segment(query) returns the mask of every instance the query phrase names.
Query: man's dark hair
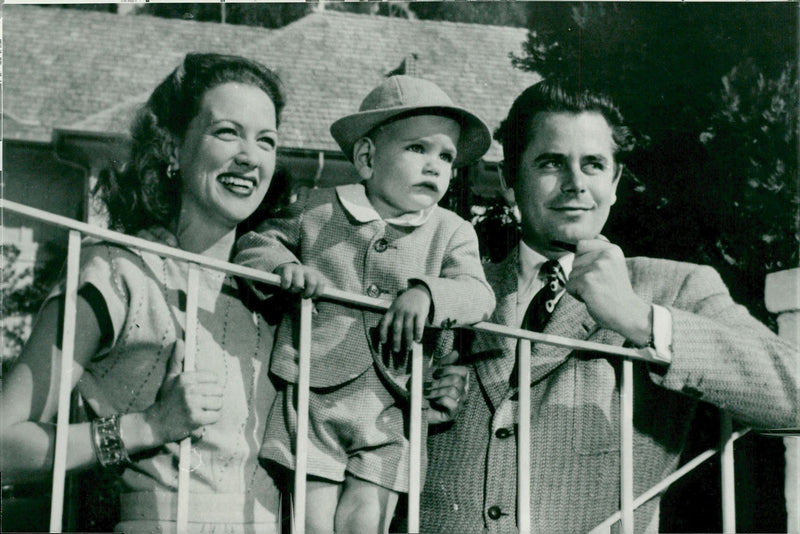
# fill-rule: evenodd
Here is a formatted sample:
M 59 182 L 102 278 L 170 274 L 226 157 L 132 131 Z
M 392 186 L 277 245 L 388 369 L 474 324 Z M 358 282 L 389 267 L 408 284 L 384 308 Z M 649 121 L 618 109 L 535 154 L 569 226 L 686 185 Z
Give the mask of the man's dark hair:
M 565 112 L 569 113 L 596 112 L 601 114 L 609 124 L 615 144 L 614 151 L 615 163 L 621 163 L 634 147 L 634 138 L 617 107 L 608 96 L 575 84 L 553 80 L 545 80 L 529 87 L 516 98 L 508 114 L 496 131 L 494 137 L 503 145 L 504 159 L 503 169 L 505 180 L 512 186 L 517 176 L 520 160 L 533 134 L 531 130 L 533 120 L 537 113 L 546 112 Z

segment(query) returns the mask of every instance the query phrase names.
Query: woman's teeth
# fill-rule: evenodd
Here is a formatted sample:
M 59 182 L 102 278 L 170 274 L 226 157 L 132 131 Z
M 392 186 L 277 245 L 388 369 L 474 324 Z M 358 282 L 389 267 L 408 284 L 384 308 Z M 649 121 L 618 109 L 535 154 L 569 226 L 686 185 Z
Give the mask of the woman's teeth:
M 255 185 L 252 179 L 229 175 L 223 175 L 218 178 L 218 181 L 229 190 L 238 194 L 248 194 L 254 190 Z

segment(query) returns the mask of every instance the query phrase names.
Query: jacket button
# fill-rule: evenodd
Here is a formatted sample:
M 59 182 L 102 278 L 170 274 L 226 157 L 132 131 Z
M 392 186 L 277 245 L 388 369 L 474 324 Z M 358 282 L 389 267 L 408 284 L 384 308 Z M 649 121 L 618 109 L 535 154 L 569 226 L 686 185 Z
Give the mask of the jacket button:
M 490 519 L 495 520 L 499 519 L 503 515 L 502 510 L 499 506 L 491 506 L 487 511 L 487 515 L 488 515 Z
M 379 253 L 381 253 L 387 250 L 388 246 L 388 240 L 384 238 L 382 238 L 377 240 L 374 244 L 374 250 Z
M 375 284 L 371 284 L 368 288 L 366 294 L 371 297 L 376 298 L 377 298 L 381 295 L 381 291 L 379 287 Z
M 499 439 L 505 439 L 512 435 L 512 431 L 510 429 L 506 428 L 500 428 L 495 432 L 495 436 Z

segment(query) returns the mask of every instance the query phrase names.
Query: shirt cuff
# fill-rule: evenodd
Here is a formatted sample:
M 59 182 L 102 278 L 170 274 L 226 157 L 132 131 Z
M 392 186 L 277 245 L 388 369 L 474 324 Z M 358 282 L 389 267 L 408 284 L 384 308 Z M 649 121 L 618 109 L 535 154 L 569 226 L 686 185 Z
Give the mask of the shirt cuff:
M 668 309 L 660 305 L 652 304 L 652 329 L 651 348 L 655 351 L 655 356 L 661 363 L 668 364 L 672 362 L 672 316 Z

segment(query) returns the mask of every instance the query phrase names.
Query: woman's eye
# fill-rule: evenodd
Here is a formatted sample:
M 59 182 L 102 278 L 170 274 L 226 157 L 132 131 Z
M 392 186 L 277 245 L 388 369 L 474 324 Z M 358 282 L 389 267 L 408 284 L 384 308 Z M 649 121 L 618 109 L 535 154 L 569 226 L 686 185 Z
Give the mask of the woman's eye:
M 277 144 L 277 140 L 273 137 L 265 136 L 258 139 L 258 143 L 262 146 L 270 149 L 274 149 Z
M 238 134 L 235 129 L 226 127 L 227 128 L 221 128 L 216 130 L 215 134 L 219 137 L 223 139 L 231 139 L 235 138 Z

